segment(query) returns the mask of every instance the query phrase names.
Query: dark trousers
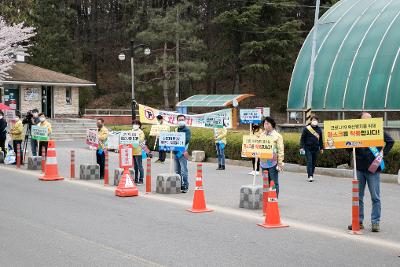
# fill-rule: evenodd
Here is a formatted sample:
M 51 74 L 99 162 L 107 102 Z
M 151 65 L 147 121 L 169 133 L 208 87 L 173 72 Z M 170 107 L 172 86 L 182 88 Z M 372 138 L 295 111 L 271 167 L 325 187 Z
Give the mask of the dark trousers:
M 279 177 L 278 175 L 279 173 L 277 169 L 277 165 L 274 166 L 270 168 L 262 168 L 262 171 L 267 170 L 268 172 L 268 181 L 270 185 L 271 181 L 274 181 L 275 186 L 277 195 L 278 198 L 279 194 Z
M 252 158 L 252 162 L 253 170 L 259 171 L 260 169 L 260 159 L 257 159 L 257 169 L 255 169 L 256 159 L 254 158 Z
M 164 162 L 166 158 L 166 151 L 159 151 L 159 160 L 162 162 Z
M 16 157 L 17 155 L 17 147 L 19 143 L 20 146 L 20 163 L 23 164 L 23 155 L 22 140 L 13 140 L 13 147 Z
M 97 150 L 96 153 L 96 160 L 98 165 L 99 163 L 100 169 L 100 179 L 104 179 L 105 165 L 105 154 L 103 150 L 101 154 L 99 154 Z
M 44 146 L 45 149 L 45 155 L 47 156 L 48 141 L 40 141 L 39 144 L 39 156 L 42 156 L 42 150 Z
M 6 151 L 5 148 L 6 137 L 0 137 L 0 145 L 1 151 L 3 151 L 5 157 L 6 152 L 4 151 Z
M 133 156 L 134 165 L 135 177 L 135 183 L 138 183 L 136 182 L 141 181 L 142 182 L 144 178 L 144 171 L 142 161 L 142 156 L 140 155 L 137 155 Z
M 305 154 L 307 163 L 307 171 L 308 177 L 313 176 L 315 169 L 315 167 L 319 151 L 318 150 L 316 151 L 310 150 L 306 148 L 305 150 Z

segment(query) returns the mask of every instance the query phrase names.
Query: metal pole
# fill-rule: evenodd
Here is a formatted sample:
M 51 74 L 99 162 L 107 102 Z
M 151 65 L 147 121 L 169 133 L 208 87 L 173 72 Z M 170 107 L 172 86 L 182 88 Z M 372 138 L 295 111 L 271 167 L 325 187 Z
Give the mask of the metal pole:
M 132 40 L 130 41 L 131 45 L 130 49 L 131 55 L 131 79 L 132 97 L 132 125 L 133 123 L 133 122 L 136 118 L 136 107 L 135 92 L 134 71 L 134 41 Z
M 318 22 L 319 16 L 320 0 L 316 0 L 316 5 L 314 23 L 314 29 L 312 39 L 312 46 L 311 57 L 310 70 L 309 81 L 307 90 L 307 94 L 306 119 L 307 120 L 306 124 L 308 124 L 310 121 L 311 114 L 312 100 L 314 80 L 315 68 L 316 46 L 317 42 Z

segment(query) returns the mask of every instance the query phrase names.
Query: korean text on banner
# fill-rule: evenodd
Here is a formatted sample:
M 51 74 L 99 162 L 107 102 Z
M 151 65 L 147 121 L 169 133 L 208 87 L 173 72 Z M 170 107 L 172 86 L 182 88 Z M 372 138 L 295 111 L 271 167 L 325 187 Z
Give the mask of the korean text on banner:
M 41 127 L 36 125 L 32 125 L 31 132 L 32 139 L 42 141 L 48 141 L 49 138 L 48 133 L 48 128 L 46 127 Z
M 240 109 L 240 123 L 243 124 L 248 124 L 253 123 L 251 124 L 257 123 L 261 123 L 262 115 L 262 113 L 260 109 Z
M 153 136 L 160 136 L 158 135 L 162 132 L 168 132 L 170 128 L 168 125 L 152 125 L 151 127 L 150 134 L 148 135 Z
M 263 136 L 259 137 L 251 135 L 245 135 L 244 137 L 243 135 L 242 150 L 242 157 L 252 158 L 256 158 L 269 159 L 273 158 L 273 141 L 272 137 L 268 136 Z
M 324 121 L 324 145 L 325 149 L 356 148 L 363 147 L 384 146 L 383 122 L 383 118 L 372 118 L 370 119 L 339 120 L 331 121 Z
M 207 128 L 223 128 L 224 124 L 223 122 L 223 118 L 219 116 L 211 115 L 206 115 L 205 117 L 205 121 L 204 121 L 206 129 Z
M 157 115 L 163 116 L 165 122 L 169 125 L 178 125 L 177 117 L 180 113 L 155 109 L 144 105 L 139 105 L 139 109 L 140 121 L 143 123 L 153 124 L 157 124 L 157 118 L 156 120 Z M 205 120 L 207 116 L 214 116 L 221 117 L 224 124 L 226 128 L 232 128 L 233 123 L 232 120 L 232 109 L 225 109 L 217 111 L 208 113 L 192 115 L 185 114 L 187 126 L 194 127 L 200 127 L 204 128 L 208 126 L 205 125 Z
M 86 135 L 86 144 L 90 146 L 91 147 L 97 148 L 98 146 L 98 131 L 94 129 L 88 129 Z
M 129 168 L 133 166 L 133 148 L 131 144 L 127 144 L 129 145 L 119 145 L 119 164 L 120 168 Z
M 138 132 L 128 131 L 121 131 L 119 134 L 119 144 L 134 144 L 138 145 L 139 143 L 139 134 Z
M 161 132 L 159 136 L 159 146 L 160 150 L 169 151 L 181 151 L 181 152 L 185 151 L 185 133 L 181 132 Z

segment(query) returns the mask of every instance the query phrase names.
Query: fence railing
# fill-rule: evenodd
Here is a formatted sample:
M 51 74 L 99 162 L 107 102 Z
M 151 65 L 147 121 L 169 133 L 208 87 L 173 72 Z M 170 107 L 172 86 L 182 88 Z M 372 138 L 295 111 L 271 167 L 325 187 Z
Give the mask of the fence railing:
M 96 115 L 94 116 L 103 115 L 110 115 L 108 116 L 117 115 L 115 116 L 122 115 L 131 115 L 132 111 L 129 109 L 84 109 L 84 115 Z M 138 111 L 137 109 L 137 113 L 138 115 Z

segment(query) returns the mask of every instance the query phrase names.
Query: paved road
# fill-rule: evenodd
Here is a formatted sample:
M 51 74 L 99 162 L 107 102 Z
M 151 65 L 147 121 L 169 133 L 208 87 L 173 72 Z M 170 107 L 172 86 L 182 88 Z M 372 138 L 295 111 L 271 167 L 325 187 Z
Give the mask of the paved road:
M 363 236 L 348 235 L 344 228 L 350 220 L 351 180 L 319 176 L 314 184 L 306 183 L 304 175 L 283 172 L 280 202 L 282 220 L 289 223 L 291 228 L 268 230 L 256 226 L 262 219 L 259 211 L 250 211 L 237 208 L 239 199 L 239 187 L 252 182 L 246 168 L 231 166 L 224 172 L 215 172 L 215 164 L 204 164 L 204 174 L 207 203 L 216 212 L 204 214 L 191 214 L 184 210 L 191 205 L 192 193 L 166 196 L 157 194 L 144 195 L 134 198 L 118 198 L 113 195 L 114 187 L 104 187 L 98 182 L 75 181 L 51 182 L 41 182 L 37 180 L 38 173 L 0 166 L 0 266 L 7 266 L 108 266 L 112 265 L 145 266 L 163 265 L 168 266 L 259 266 L 268 264 L 274 266 L 400 266 L 400 242 L 399 223 L 400 185 L 382 184 L 383 204 L 382 232 L 377 234 L 365 231 Z M 68 144 L 60 144 L 58 151 L 61 172 L 67 175 L 66 156 Z M 153 173 L 165 172 L 166 165 L 153 165 Z M 86 149 L 81 147 L 80 160 L 91 158 Z M 190 164 L 192 186 L 195 165 Z M 367 216 L 371 205 L 367 200 Z M 111 161 L 115 161 L 115 154 Z

